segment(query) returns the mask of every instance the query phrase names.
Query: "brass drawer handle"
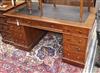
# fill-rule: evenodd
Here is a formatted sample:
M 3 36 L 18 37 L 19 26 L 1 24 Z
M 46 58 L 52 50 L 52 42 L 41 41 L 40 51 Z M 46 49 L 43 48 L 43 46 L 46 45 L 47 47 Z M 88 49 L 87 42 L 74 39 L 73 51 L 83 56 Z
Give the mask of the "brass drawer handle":
M 19 38 L 22 38 L 23 35 L 21 34 L 20 33 Z
M 82 34 L 82 31 L 79 31 L 79 34 Z
M 30 24 L 33 22 L 30 21 L 26 23 Z
M 80 48 L 76 48 L 76 51 L 79 52 L 82 50 Z
M 80 59 L 79 55 L 78 57 L 77 55 L 77 59 Z
M 80 39 L 78 43 L 81 43 L 83 41 L 81 40 Z
M 69 52 L 67 55 L 70 56 Z

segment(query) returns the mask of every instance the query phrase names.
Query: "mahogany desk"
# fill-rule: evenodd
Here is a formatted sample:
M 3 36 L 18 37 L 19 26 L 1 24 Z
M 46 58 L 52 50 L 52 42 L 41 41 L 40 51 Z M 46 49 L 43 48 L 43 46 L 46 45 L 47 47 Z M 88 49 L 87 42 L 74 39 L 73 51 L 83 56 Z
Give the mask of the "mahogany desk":
M 89 15 L 85 19 L 83 23 L 81 23 L 77 21 L 66 20 L 62 20 L 50 17 L 44 17 L 46 16 L 41 17 L 36 14 L 37 15 L 30 15 L 23 13 L 21 13 L 17 10 L 23 7 L 25 6 L 23 5 L 21 6 L 16 8 L 9 11 L 4 14 L 7 18 L 7 22 L 10 26 L 10 24 L 17 25 L 17 27 L 23 26 L 33 28 L 49 31 L 58 32 L 56 33 L 61 33 L 63 37 L 63 61 L 71 64 L 76 65 L 80 67 L 84 67 L 87 57 L 89 51 L 88 47 L 90 39 L 91 30 L 92 30 L 95 18 L 95 9 L 93 8 L 90 9 L 90 11 Z M 46 15 L 49 15 L 47 12 Z M 55 15 L 51 15 L 49 16 L 53 16 Z M 52 10 L 57 10 L 55 9 L 54 9 Z M 37 10 L 36 13 L 38 13 Z M 35 30 L 34 34 L 36 32 Z M 58 5 L 57 7 L 59 7 Z M 63 7 L 62 5 L 61 7 Z M 25 12 L 24 10 L 23 12 Z M 52 13 L 51 11 L 50 13 Z

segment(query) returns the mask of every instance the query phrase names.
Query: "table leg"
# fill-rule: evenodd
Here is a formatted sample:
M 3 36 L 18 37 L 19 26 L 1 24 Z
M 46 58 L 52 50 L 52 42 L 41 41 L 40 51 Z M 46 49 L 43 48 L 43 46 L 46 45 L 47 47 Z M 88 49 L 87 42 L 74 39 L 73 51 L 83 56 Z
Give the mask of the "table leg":
M 96 0 L 94 0 L 94 8 L 96 4 Z
M 80 22 L 82 22 L 83 14 L 83 0 L 80 0 Z
M 39 15 L 43 16 L 43 4 L 42 6 L 43 0 L 38 0 L 39 2 L 39 6 L 41 14 Z
M 56 7 L 56 0 L 52 0 L 54 7 Z
M 27 8 L 28 8 L 30 14 L 32 14 L 32 1 L 30 0 L 25 0 Z
M 88 0 L 88 11 L 90 11 L 91 0 Z

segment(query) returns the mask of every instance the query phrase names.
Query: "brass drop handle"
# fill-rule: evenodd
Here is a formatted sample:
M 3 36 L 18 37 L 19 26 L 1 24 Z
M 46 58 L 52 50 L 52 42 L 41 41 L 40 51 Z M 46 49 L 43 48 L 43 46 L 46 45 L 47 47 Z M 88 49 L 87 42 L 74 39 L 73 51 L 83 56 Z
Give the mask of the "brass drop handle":
M 80 48 L 76 48 L 77 52 L 80 52 L 81 49 Z
M 67 55 L 69 56 L 71 54 L 68 53 Z
M 78 43 L 81 43 L 83 41 L 81 40 L 80 39 Z
M 77 59 L 80 59 L 79 55 L 78 57 L 77 55 Z
M 22 34 L 20 34 L 19 37 L 22 37 Z
M 82 34 L 82 31 L 79 31 L 79 34 Z
M 30 21 L 26 23 L 30 24 L 33 22 Z

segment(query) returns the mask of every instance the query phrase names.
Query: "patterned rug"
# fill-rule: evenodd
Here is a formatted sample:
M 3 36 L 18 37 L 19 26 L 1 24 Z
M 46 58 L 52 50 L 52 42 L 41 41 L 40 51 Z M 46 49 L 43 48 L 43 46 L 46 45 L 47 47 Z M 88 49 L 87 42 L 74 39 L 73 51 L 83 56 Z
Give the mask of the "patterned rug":
M 65 63 L 64 64 L 61 60 L 62 56 L 61 52 L 62 54 L 62 48 L 61 44 L 62 44 L 61 42 L 62 38 L 60 34 L 54 33 L 48 33 L 32 50 L 33 51 L 28 52 L 26 51 L 20 50 L 11 45 L 3 43 L 1 40 L 2 40 L 2 37 L 0 37 L 0 73 L 81 73 L 82 71 L 82 69 Z

